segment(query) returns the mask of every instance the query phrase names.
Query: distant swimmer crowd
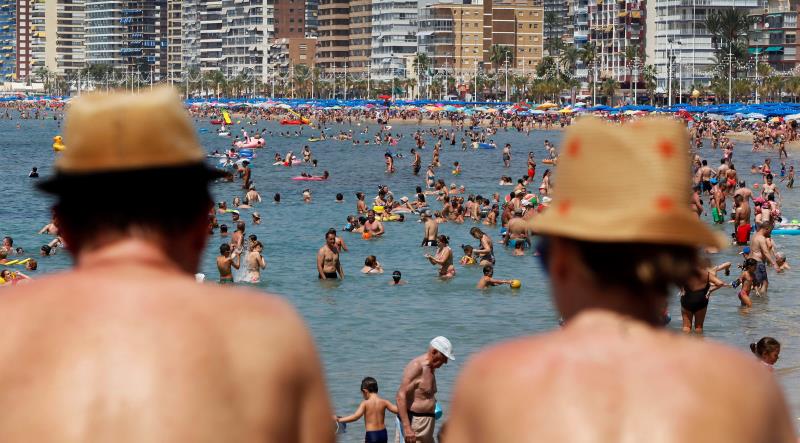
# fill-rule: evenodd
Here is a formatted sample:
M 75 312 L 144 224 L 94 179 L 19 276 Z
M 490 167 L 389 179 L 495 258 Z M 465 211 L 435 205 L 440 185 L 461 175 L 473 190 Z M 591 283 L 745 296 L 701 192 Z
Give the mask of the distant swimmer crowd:
M 0 423 L 0 440 L 23 442 L 44 440 L 333 442 L 349 423 L 364 419 L 364 442 L 447 443 L 538 441 L 654 441 L 797 442 L 795 424 L 772 368 L 780 357 L 781 342 L 768 336 L 749 344 L 749 353 L 689 336 L 702 334 L 711 296 L 727 290 L 737 295 L 742 316 L 764 307 L 759 302 L 792 268 L 779 236 L 800 234 L 800 222 L 784 215 L 784 197 L 793 191 L 794 169 L 784 144 L 796 138 L 793 126 L 781 121 L 754 126 L 754 147 L 765 162 L 743 169 L 759 178 L 750 185 L 735 164 L 734 143 L 725 136 L 733 125 L 698 116 L 598 119 L 546 115 L 529 119 L 483 114 L 418 124 L 409 136 L 391 127 L 392 119 L 416 120 L 420 114 L 391 115 L 377 111 L 306 111 L 294 117 L 301 127 L 276 133 L 257 126 L 281 115 L 277 110 L 254 109 L 223 116 L 219 132 L 231 146 L 211 153 L 201 147 L 191 118 L 219 118 L 211 110 L 187 109 L 171 88 L 159 88 L 139 94 L 87 94 L 72 101 L 65 115 L 64 149 L 55 154 L 54 173 L 40 178 L 36 167 L 28 174 L 33 185 L 53 197 L 52 218 L 38 233 L 47 238 L 34 255 L 6 236 L 0 248 L 0 312 L 10 333 L 0 343 L 0 355 L 15 363 L 0 368 L 0 401 L 10 413 Z M 274 169 L 305 167 L 292 181 L 327 181 L 340 172 L 314 157 L 313 140 L 379 146 L 381 174 L 403 174 L 415 182 L 405 192 L 382 184 L 357 192 L 342 229 L 320 230 L 315 265 L 309 259 L 298 275 L 325 288 L 361 273 L 391 286 L 414 287 L 415 282 L 374 254 L 364 257 L 362 268 L 345 269 L 340 256 L 355 242 L 396 235 L 397 223 L 419 220 L 419 234 L 402 253 L 423 250 L 418 260 L 443 287 L 468 278 L 464 267 L 480 267 L 475 293 L 527 290 L 496 258 L 504 247 L 514 256 L 533 256 L 545 274 L 561 326 L 551 332 L 487 344 L 462 365 L 447 412 L 438 400 L 437 371 L 458 357 L 458 330 L 420 343 L 397 385 L 389 387 L 370 374 L 358 374 L 352 393 L 362 401 L 344 415 L 334 413 L 317 348 L 303 319 L 284 297 L 268 294 L 257 286 L 270 272 L 264 244 L 251 228 L 269 222 L 265 207 L 290 200 L 314 207 L 312 185 L 292 196 L 270 192 L 254 173 L 254 151 L 267 149 L 265 137 L 305 137 L 309 140 L 268 155 Z M 493 150 L 506 193 L 478 194 L 464 178 L 464 164 L 444 158 L 449 150 Z M 555 126 L 566 128 L 561 142 L 544 141 L 542 159 L 515 143 L 494 143 L 499 130 L 521 134 Z M 50 275 L 34 275 L 52 254 L 70 254 L 75 268 Z M 213 279 L 199 272 L 202 253 L 209 242 L 218 255 Z M 670 332 L 667 306 L 679 297 L 683 334 Z M 224 181 L 239 190 L 232 200 L 213 201 L 210 190 Z M 438 229 L 446 222 L 471 240 L 458 248 Z M 742 263 L 715 263 L 714 256 L 723 248 L 738 248 Z M 445 322 L 448 313 L 419 311 L 419 322 Z M 364 124 L 329 135 L 328 122 Z M 522 177 L 506 172 L 514 165 L 525 165 Z M 404 153 L 399 141 L 414 143 Z

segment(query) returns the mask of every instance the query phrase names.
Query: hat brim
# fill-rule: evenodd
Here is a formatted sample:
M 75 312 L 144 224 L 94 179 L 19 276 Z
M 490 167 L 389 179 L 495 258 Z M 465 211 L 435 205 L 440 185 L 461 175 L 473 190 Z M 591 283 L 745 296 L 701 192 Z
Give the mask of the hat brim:
M 137 189 L 156 186 L 162 189 L 166 186 L 181 182 L 184 186 L 192 186 L 203 185 L 209 182 L 225 176 L 228 172 L 201 163 L 188 165 L 154 168 L 95 172 L 78 174 L 58 172 L 51 177 L 38 183 L 37 188 L 46 193 L 57 195 L 76 192 L 84 192 L 101 187 L 108 187 L 127 186 Z
M 723 249 L 729 245 L 724 235 L 714 231 L 690 212 L 673 213 L 668 216 L 661 215 L 633 214 L 624 215 L 592 212 L 580 215 L 578 210 L 567 218 L 558 214 L 558 207 L 552 207 L 543 213 L 535 217 L 528 223 L 528 227 L 537 235 L 551 235 L 585 241 L 613 243 L 643 243 L 698 247 L 712 247 Z

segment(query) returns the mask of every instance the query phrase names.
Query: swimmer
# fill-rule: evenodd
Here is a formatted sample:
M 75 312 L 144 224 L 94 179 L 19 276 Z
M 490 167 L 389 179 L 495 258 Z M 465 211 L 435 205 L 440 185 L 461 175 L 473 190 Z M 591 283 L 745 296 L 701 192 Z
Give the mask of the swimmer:
M 220 231 L 219 233 L 220 237 L 227 237 L 229 236 L 228 227 L 226 224 L 223 224 L 219 226 Z
M 337 231 L 333 228 L 328 228 L 330 229 L 326 232 L 328 233 L 332 233 L 336 238 L 336 242 L 335 240 L 336 245 L 342 253 L 343 252 L 347 252 L 349 251 L 343 239 L 342 238 L 337 236 Z M 356 220 L 356 224 L 358 223 Z
M 36 167 L 32 167 L 32 169 L 29 174 L 28 177 L 31 178 L 39 178 L 38 168 Z
M 335 197 L 335 202 L 338 203 L 342 203 L 344 202 L 343 198 L 343 194 L 339 193 L 337 193 Z
M 365 194 L 362 192 L 358 192 L 357 194 L 356 192 L 357 201 L 357 205 L 356 209 L 358 214 L 363 214 L 367 213 L 368 210 L 365 201 Z
M 474 227 L 470 229 L 470 235 L 480 241 L 480 246 L 476 249 L 474 251 L 479 260 L 479 264 L 483 266 L 489 264 L 494 265 L 495 259 L 493 252 L 493 244 L 491 238 L 478 227 Z
M 364 224 L 364 233 L 369 232 L 373 236 L 382 236 L 385 231 L 382 223 L 375 218 L 375 214 L 374 210 L 368 210 L 367 215 L 367 220 Z
M 512 280 L 501 280 L 493 278 L 493 271 L 494 269 L 492 265 L 485 265 L 483 268 L 483 275 L 479 281 L 477 285 L 477 289 L 484 289 L 488 287 L 498 286 L 505 284 L 511 285 Z
M 476 264 L 475 258 L 473 256 L 473 252 L 474 248 L 470 245 L 462 245 L 462 249 L 464 254 L 460 260 L 460 264 L 464 266 L 468 266 Z
M 385 172 L 388 173 L 394 173 L 395 171 L 394 164 L 394 160 L 391 154 L 386 152 L 385 157 L 386 168 Z
M 263 246 L 260 241 L 253 241 L 250 247 L 250 251 L 247 256 L 246 261 L 246 266 L 247 274 L 244 280 L 250 283 L 260 283 L 260 270 L 265 269 L 266 267 L 266 263 L 264 257 L 262 256 Z
M 454 162 L 453 167 L 454 167 L 453 172 L 452 170 L 453 175 L 460 175 L 462 171 L 461 166 L 459 162 Z
M 340 252 L 336 242 L 336 234 L 328 231 L 325 236 L 326 243 L 319 250 L 317 256 L 317 265 L 318 275 L 320 280 L 337 279 L 343 279 L 344 275 L 339 256 Z
M 382 267 L 377 260 L 376 256 L 372 255 L 365 258 L 364 266 L 361 271 L 362 273 L 367 274 L 381 274 L 384 272 Z
M 771 337 L 763 337 L 756 343 L 751 343 L 750 346 L 751 351 L 759 360 L 762 364 L 766 366 L 770 371 L 774 371 L 774 365 L 779 358 L 781 347 L 780 343 L 775 339 Z
M 311 203 L 312 199 L 312 197 L 310 189 L 305 189 L 302 194 L 304 203 Z
M 425 254 L 425 259 L 426 257 L 433 266 L 440 266 L 439 275 L 442 279 L 448 279 L 454 277 L 456 273 L 455 268 L 453 265 L 453 256 L 451 248 L 449 246 L 449 238 L 444 235 L 439 235 L 437 239 L 438 245 L 438 249 L 436 255 L 432 256 L 429 254 Z
M 231 268 L 240 269 L 240 257 L 236 252 L 232 252 L 230 245 L 226 243 L 219 246 L 220 254 L 216 260 L 217 265 L 220 276 L 219 279 L 220 283 L 233 283 L 233 277 Z
M 777 271 L 778 273 L 782 273 L 787 270 L 790 270 L 791 268 L 787 261 L 785 254 L 780 252 L 775 254 L 775 259 L 777 266 Z
M 253 224 L 256 225 L 260 225 L 261 223 L 261 217 L 259 213 L 257 212 L 253 212 L 252 214 Z
M 399 285 L 403 285 L 407 284 L 407 281 L 401 279 L 402 275 L 400 271 L 399 270 L 395 270 L 392 275 L 392 279 L 389 281 L 389 285 L 395 286 Z
M 431 214 L 430 210 L 424 210 L 421 214 L 421 218 L 424 224 L 424 234 L 421 246 L 434 246 L 432 247 L 438 246 L 437 240 L 438 232 L 438 223 L 431 218 Z
M 734 285 L 741 284 L 741 288 L 738 294 L 742 307 L 752 307 L 752 303 L 750 295 L 752 290 L 755 286 L 755 275 L 758 262 L 752 258 L 747 258 L 742 266 L 742 275 Z

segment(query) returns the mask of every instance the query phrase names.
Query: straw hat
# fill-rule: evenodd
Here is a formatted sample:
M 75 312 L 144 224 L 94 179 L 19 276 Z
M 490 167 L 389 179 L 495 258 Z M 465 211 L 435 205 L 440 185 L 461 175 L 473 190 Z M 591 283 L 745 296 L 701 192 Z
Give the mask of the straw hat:
M 689 210 L 690 184 L 690 165 L 687 150 L 689 143 L 686 128 L 677 121 L 659 118 L 645 119 L 620 126 L 611 125 L 593 118 L 584 118 L 566 131 L 557 173 L 557 182 L 549 209 L 531 220 L 530 227 L 535 233 L 598 242 L 649 243 L 694 246 L 709 246 L 724 247 L 726 243 L 723 237 L 715 233 Z
M 176 92 L 167 86 L 140 94 L 118 93 L 107 94 L 97 93 L 84 95 L 72 101 L 66 115 L 64 138 L 70 147 L 62 153 L 55 162 L 56 175 L 50 180 L 41 184 L 40 188 L 49 192 L 57 192 L 72 179 L 150 170 L 174 169 L 194 171 L 197 177 L 207 180 L 222 176 L 221 172 L 205 166 L 205 154 L 198 142 L 194 128 Z

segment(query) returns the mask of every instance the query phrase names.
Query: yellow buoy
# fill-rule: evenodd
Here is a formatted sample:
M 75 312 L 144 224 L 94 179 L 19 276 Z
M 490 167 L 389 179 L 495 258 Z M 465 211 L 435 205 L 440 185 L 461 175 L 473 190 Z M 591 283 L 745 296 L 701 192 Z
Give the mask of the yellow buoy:
M 64 144 L 63 145 L 63 140 L 61 136 L 58 135 L 53 138 L 53 143 L 52 147 L 55 153 L 56 152 L 61 152 L 65 150 L 66 148 Z

